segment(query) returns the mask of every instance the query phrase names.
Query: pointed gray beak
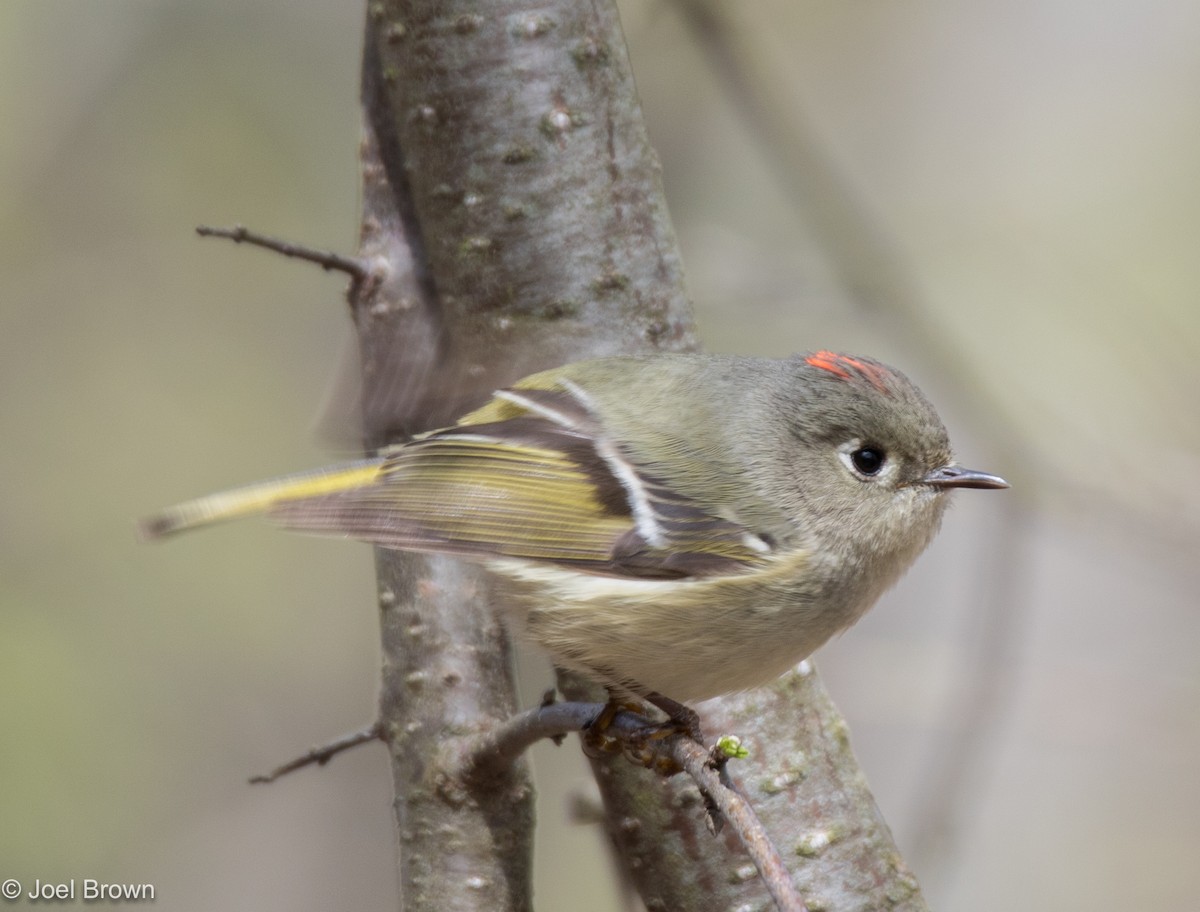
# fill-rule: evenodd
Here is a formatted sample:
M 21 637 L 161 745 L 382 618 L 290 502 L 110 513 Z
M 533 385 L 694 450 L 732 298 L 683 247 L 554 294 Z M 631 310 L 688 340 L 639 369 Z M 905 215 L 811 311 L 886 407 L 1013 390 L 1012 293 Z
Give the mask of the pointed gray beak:
M 998 476 L 980 471 L 967 469 L 952 464 L 935 469 L 926 474 L 921 481 L 925 484 L 939 488 L 958 488 L 999 489 L 1008 488 L 1009 484 L 1003 479 Z

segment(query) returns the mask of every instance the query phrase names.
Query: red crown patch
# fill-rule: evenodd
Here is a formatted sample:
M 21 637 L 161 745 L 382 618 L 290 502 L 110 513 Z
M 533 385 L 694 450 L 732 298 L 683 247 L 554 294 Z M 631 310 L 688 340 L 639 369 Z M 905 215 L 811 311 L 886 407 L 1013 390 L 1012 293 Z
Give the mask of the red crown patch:
M 887 381 L 888 375 L 887 369 L 875 362 L 865 361 L 841 354 L 823 350 L 804 358 L 806 362 L 813 366 L 833 374 L 841 379 L 848 380 L 857 375 L 866 380 L 881 393 L 888 393 Z

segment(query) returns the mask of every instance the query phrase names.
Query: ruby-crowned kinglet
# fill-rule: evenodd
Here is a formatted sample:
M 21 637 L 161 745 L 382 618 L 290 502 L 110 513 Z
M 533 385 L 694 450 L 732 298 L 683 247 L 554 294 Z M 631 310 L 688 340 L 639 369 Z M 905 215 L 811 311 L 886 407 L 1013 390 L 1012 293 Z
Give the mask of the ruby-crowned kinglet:
M 150 538 L 249 513 L 264 512 L 290 528 L 346 535 L 398 550 L 447 553 L 479 561 L 491 571 L 520 628 L 558 663 L 666 706 L 757 686 L 785 671 L 862 615 L 928 545 L 940 523 L 951 488 L 1007 488 L 1002 478 L 955 465 L 944 426 L 930 403 L 905 376 L 877 361 L 823 351 L 782 360 L 669 353 L 585 361 L 526 377 L 447 429 L 432 432 L 367 459 L 205 497 L 172 508 L 142 524 Z

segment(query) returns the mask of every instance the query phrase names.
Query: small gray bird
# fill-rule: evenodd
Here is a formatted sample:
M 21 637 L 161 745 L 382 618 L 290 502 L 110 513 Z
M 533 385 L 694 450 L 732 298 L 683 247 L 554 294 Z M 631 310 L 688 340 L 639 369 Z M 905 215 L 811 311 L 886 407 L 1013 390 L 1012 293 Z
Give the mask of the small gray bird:
M 821 351 L 782 360 L 691 354 L 664 354 L 591 360 L 535 374 L 504 390 L 452 427 L 427 433 L 371 458 L 205 497 L 169 509 L 142 524 L 148 538 L 261 511 L 289 528 L 349 536 L 398 550 L 452 554 L 479 561 L 496 577 L 499 594 L 521 631 L 557 661 L 616 689 L 643 696 L 677 717 L 680 703 L 761 685 L 785 671 L 860 617 L 928 545 L 939 526 L 951 488 L 1007 488 L 998 476 L 959 467 L 953 460 L 946 430 L 931 404 L 903 374 L 872 359 Z

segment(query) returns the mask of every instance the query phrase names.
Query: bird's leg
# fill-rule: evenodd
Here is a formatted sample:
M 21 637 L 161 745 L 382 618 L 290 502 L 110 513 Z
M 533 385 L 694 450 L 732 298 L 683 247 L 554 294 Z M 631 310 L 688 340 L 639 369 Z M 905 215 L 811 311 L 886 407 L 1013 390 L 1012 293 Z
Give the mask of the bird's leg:
M 647 707 L 628 698 L 628 690 L 624 688 L 607 687 L 609 698 L 599 714 L 586 726 L 582 734 L 583 750 L 590 756 L 597 757 L 603 754 L 622 753 L 632 762 L 653 770 L 666 778 L 680 772 L 682 768 L 667 754 L 657 747 L 657 743 L 670 736 L 683 733 L 699 740 L 699 724 L 695 713 L 686 707 L 652 692 L 646 692 L 647 699 L 653 701 L 663 700 L 667 705 L 659 707 L 671 717 L 665 722 L 658 723 L 647 720 Z M 630 712 L 644 721 L 631 731 L 627 728 L 620 734 L 610 732 L 617 715 L 622 712 Z
M 604 734 L 620 711 L 626 711 L 645 716 L 645 707 L 627 697 L 631 691 L 662 711 L 669 717 L 665 722 L 657 723 L 648 722 L 637 737 L 642 742 L 662 739 L 675 734 L 684 734 L 698 743 L 703 744 L 703 735 L 698 714 L 691 708 L 660 693 L 627 684 L 623 687 L 605 686 L 609 698 L 601 712 L 587 727 L 588 733 L 587 738 L 595 748 L 602 749 L 604 744 L 613 740 Z
M 657 726 L 661 733 L 655 737 L 664 737 L 677 733 L 684 734 L 703 746 L 703 735 L 698 714 L 691 708 L 657 692 L 652 691 L 644 694 L 646 700 L 667 714 L 668 718 L 667 722 Z
M 585 749 L 594 754 L 615 752 L 621 749 L 620 740 L 609 735 L 608 730 L 618 713 L 625 711 L 645 716 L 645 707 L 638 703 L 627 698 L 623 692 L 611 686 L 606 686 L 608 699 L 600 713 L 584 729 L 583 740 Z

